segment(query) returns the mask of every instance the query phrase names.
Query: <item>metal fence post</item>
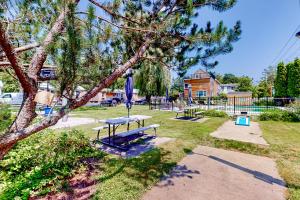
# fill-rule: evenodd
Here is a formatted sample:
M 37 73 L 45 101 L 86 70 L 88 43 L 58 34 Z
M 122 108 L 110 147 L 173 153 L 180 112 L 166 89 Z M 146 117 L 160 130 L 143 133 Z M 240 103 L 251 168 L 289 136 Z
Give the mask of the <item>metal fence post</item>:
M 210 97 L 208 97 L 208 102 L 207 100 L 208 104 L 208 109 L 207 110 L 211 109 L 210 108 Z
M 236 99 L 234 95 L 234 102 L 233 100 L 234 108 L 234 115 L 235 113 L 235 107 Z

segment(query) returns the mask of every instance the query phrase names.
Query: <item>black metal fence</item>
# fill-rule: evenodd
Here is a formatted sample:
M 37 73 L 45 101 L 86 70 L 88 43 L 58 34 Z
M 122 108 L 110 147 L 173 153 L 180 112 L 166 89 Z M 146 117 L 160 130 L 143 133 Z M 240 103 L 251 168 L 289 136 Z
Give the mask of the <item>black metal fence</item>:
M 300 104 L 300 98 L 279 98 L 267 97 L 261 98 L 239 97 L 230 97 L 226 98 L 214 97 L 208 97 L 204 98 L 202 97 L 200 98 L 194 98 L 191 106 L 196 106 L 204 110 L 208 110 L 213 109 L 226 112 L 231 115 L 234 114 L 238 114 L 241 112 L 247 112 L 248 114 L 257 115 L 264 111 L 278 109 L 287 109 L 291 105 L 296 104 Z M 152 99 L 149 105 L 149 109 L 170 110 L 178 109 L 178 107 L 182 107 L 187 106 L 187 99 L 178 100 L 170 102 L 166 101 L 163 99 Z

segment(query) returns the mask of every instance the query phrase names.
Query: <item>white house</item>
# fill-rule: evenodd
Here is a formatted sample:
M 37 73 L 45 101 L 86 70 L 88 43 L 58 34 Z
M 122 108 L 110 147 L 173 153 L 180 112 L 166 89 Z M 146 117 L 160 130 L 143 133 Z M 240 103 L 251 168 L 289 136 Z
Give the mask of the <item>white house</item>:
M 238 86 L 238 84 L 231 83 L 229 84 L 220 84 L 220 89 L 221 89 L 220 93 L 223 93 L 227 94 L 231 92 L 235 92 Z
M 0 96 L 2 94 L 2 90 L 4 86 L 3 82 L 0 80 Z

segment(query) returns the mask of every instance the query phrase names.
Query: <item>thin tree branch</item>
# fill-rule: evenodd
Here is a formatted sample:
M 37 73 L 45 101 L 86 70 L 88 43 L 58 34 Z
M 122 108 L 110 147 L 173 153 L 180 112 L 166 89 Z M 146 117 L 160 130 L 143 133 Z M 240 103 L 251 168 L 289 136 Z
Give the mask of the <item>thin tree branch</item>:
M 121 18 L 127 21 L 137 24 L 141 25 L 140 23 L 127 17 L 123 16 L 119 14 L 117 14 L 105 6 L 101 4 L 94 0 L 87 0 L 96 6 L 104 10 L 104 11 L 112 16 L 116 17 L 117 18 Z
M 14 71 L 20 82 L 22 87 L 25 92 L 31 93 L 33 92 L 33 88 L 30 86 L 32 86 L 28 76 L 26 74 L 22 69 L 19 63 L 15 54 L 15 51 L 8 38 L 3 27 L 1 22 L 0 25 L 0 44 L 2 48 Z
M 123 25 L 119 25 L 112 22 L 106 19 L 99 16 L 95 16 L 99 19 L 118 28 L 121 29 L 136 31 L 141 32 L 145 32 L 156 33 L 158 32 L 154 31 L 148 29 L 144 29 L 132 27 L 125 26 Z M 87 15 L 89 13 L 83 12 L 77 12 L 77 14 L 83 14 Z
M 34 48 L 38 47 L 41 45 L 38 43 L 33 43 L 31 44 L 26 45 L 19 47 L 18 47 L 14 49 L 14 53 L 20 53 L 24 51 L 30 50 Z M 4 53 L 0 53 L 0 59 L 5 57 L 5 53 L 3 52 Z
M 67 8 L 64 8 L 54 24 L 45 38 L 41 45 L 37 50 L 31 61 L 28 72 L 28 76 L 34 80 L 37 81 L 38 77 L 38 74 L 47 58 L 47 54 L 46 49 L 49 45 L 53 43 L 55 35 L 62 33 L 62 32 L 64 28 L 64 22 L 67 15 L 70 10 L 69 7 L 65 7 Z M 75 0 L 74 4 L 78 4 L 80 0 Z
M 71 106 L 70 104 L 70 109 L 75 109 L 83 105 L 84 105 L 92 98 L 96 95 L 103 89 L 109 86 L 116 80 L 123 75 L 126 71 L 128 69 L 131 67 L 140 60 L 152 41 L 150 37 L 148 36 L 145 41 L 134 55 L 133 57 L 132 57 L 125 63 L 121 66 L 116 69 L 113 73 L 102 81 L 95 87 L 89 91 L 84 95 L 80 98 L 75 101 Z
M 146 59 L 155 64 L 157 64 L 158 61 L 160 63 L 169 69 L 172 69 L 172 66 L 169 65 L 165 62 L 160 59 L 162 58 L 155 57 L 145 56 L 147 57 L 143 57 L 141 58 Z

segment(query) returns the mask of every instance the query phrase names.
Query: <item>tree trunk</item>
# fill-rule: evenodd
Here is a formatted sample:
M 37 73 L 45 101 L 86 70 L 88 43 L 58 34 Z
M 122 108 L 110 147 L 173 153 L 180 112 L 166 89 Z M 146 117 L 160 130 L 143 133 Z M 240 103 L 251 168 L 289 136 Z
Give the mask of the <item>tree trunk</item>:
M 150 103 L 151 99 L 151 95 L 146 95 L 146 101 Z
M 31 94 L 28 95 L 28 97 L 25 93 L 24 99 L 22 105 L 18 114 L 15 120 L 11 126 L 9 130 L 9 132 L 16 132 L 25 128 L 30 124 L 37 115 L 35 111 L 36 106 L 36 102 L 34 102 L 35 95 Z

